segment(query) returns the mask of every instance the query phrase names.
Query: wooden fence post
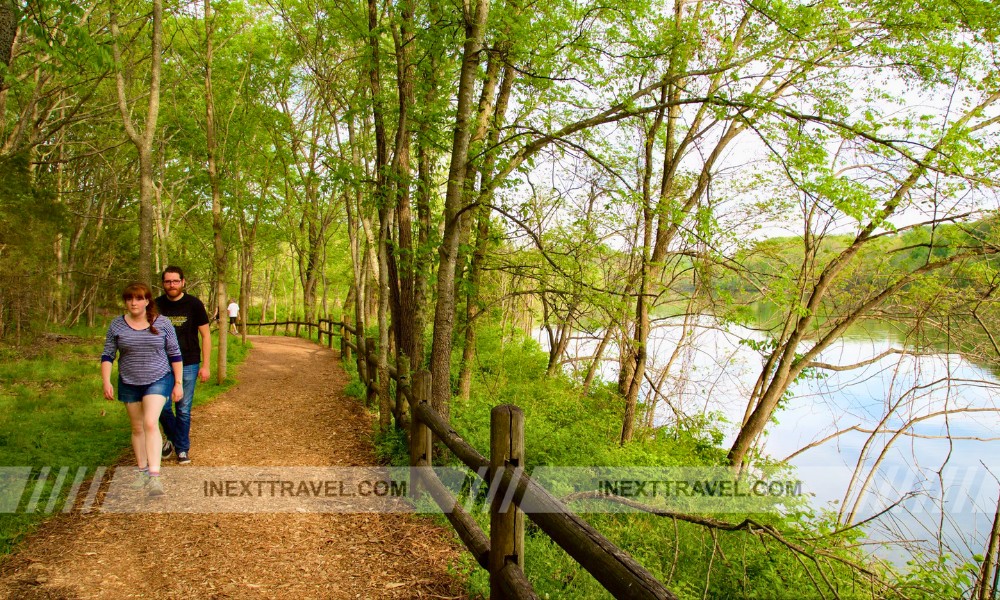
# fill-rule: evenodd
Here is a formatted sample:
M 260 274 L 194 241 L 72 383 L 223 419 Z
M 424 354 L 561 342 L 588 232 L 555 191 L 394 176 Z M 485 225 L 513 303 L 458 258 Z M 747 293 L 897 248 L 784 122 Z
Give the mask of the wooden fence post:
M 367 358 L 366 360 L 367 351 L 365 339 L 360 325 L 356 325 L 357 329 L 355 336 L 357 354 L 355 358 L 360 380 L 367 386 L 368 382 Z
M 524 560 L 524 514 L 513 501 L 516 478 L 510 487 L 502 493 L 496 491 L 491 499 L 490 516 L 490 551 L 489 555 L 490 593 L 491 600 L 504 598 L 500 572 L 509 564 L 523 570 Z M 497 485 L 505 469 L 523 470 L 524 460 L 524 411 L 513 405 L 502 405 L 493 408 L 491 412 L 490 469 L 491 482 L 490 489 L 497 490 Z
M 411 497 L 415 499 L 420 496 L 420 491 L 418 470 L 411 467 L 430 467 L 432 456 L 432 435 L 429 427 L 416 416 L 415 411 L 417 405 L 430 402 L 432 382 L 430 371 L 422 370 L 414 375 L 412 391 L 414 399 L 410 406 L 409 450 L 411 471 L 410 484 Z
M 351 348 L 349 344 L 348 335 L 349 335 L 346 322 L 346 317 L 342 317 L 341 328 L 341 336 L 340 347 L 342 360 L 351 361 Z

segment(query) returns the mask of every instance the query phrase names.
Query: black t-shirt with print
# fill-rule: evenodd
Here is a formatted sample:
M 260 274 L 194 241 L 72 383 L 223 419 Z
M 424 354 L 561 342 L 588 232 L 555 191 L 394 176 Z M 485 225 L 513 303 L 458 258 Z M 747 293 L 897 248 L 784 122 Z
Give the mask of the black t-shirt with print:
M 200 338 L 198 328 L 209 323 L 209 319 L 204 305 L 198 298 L 186 293 L 176 301 L 171 300 L 165 295 L 158 296 L 155 301 L 159 312 L 170 320 L 176 331 L 179 345 L 182 353 L 184 365 L 196 364 L 201 362 Z

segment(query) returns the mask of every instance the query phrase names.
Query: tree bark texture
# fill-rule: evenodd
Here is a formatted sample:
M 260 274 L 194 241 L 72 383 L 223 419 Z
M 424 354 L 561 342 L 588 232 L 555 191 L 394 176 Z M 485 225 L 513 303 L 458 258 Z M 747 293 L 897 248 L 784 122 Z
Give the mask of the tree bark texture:
M 14 0 L 0 0 L 0 63 L 9 67 L 11 63 L 14 41 L 16 36 L 18 25 L 18 12 Z M 0 80 L 0 89 L 4 89 L 4 83 Z
M 474 91 L 489 4 L 486 0 L 478 0 L 474 6 L 474 11 L 465 14 L 466 36 L 463 52 L 461 73 L 444 213 L 445 227 L 439 254 L 437 292 L 431 361 L 432 383 L 432 407 L 447 419 L 450 414 L 451 387 L 450 380 L 450 363 L 456 311 L 455 293 L 456 267 L 466 176 L 471 128 L 471 119 Z
M 152 144 L 156 131 L 160 99 L 160 86 L 162 51 L 163 19 L 163 0 L 153 0 L 152 15 L 152 40 L 149 93 L 145 123 L 142 131 L 137 130 L 131 118 L 126 95 L 124 67 L 118 42 L 118 25 L 115 10 L 111 11 L 111 28 L 114 41 L 112 50 L 116 65 L 116 85 L 118 104 L 126 133 L 137 149 L 140 169 L 139 196 L 139 237 L 138 274 L 139 280 L 148 284 L 152 283 L 153 224 L 153 167 Z

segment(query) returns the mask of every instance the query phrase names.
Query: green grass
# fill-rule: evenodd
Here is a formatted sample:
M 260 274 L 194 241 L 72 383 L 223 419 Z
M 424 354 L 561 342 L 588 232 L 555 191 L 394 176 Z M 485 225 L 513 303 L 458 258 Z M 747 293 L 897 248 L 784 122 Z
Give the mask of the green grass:
M 69 342 L 53 342 L 42 338 L 20 346 L 0 345 L 0 467 L 30 467 L 32 475 L 21 497 L 17 513 L 0 513 L 0 555 L 11 553 L 20 541 L 39 524 L 52 515 L 46 512 L 50 492 L 59 469 L 69 467 L 68 478 L 62 488 L 62 496 L 66 494 L 78 468 L 86 466 L 88 478 L 99 466 L 111 466 L 131 455 L 129 424 L 122 403 L 106 401 L 103 397 L 99 365 L 105 329 L 77 329 L 72 332 L 76 339 Z M 235 384 L 236 366 L 243 362 L 250 348 L 230 337 L 228 349 L 228 377 L 221 386 L 213 381 L 198 383 L 194 405 L 203 404 Z M 47 466 L 50 470 L 34 512 L 27 512 L 40 473 Z M 64 497 L 59 497 L 55 505 L 55 511 L 62 510 Z
M 598 383 L 585 395 L 570 377 L 545 377 L 546 356 L 534 341 L 487 324 L 480 328 L 471 396 L 468 400 L 452 399 L 451 424 L 463 438 L 484 455 L 488 453 L 490 409 L 506 402 L 519 406 L 525 414 L 525 468 L 584 466 L 719 467 L 727 464 L 718 415 L 705 415 L 655 429 L 639 428 L 633 441 L 623 447 L 618 444 L 624 404 L 613 383 Z M 867 577 L 837 561 L 810 561 L 792 552 L 783 543 L 747 530 L 721 531 L 653 515 L 622 512 L 590 512 L 598 506 L 576 501 L 569 507 L 638 561 L 682 599 L 711 599 L 831 598 L 856 599 L 882 597 L 884 590 Z M 869 563 L 861 528 L 829 535 L 836 527 L 830 515 L 812 510 L 802 501 L 792 500 L 764 513 L 710 512 L 707 516 L 737 523 L 747 516 L 767 525 L 809 551 L 842 557 L 857 564 Z M 539 597 L 604 600 L 611 594 L 528 518 L 525 527 L 525 571 Z M 868 564 L 886 580 L 905 589 L 908 598 L 952 598 L 961 596 L 960 569 L 949 569 L 941 575 L 922 567 L 903 577 L 888 568 Z M 466 553 L 452 567 L 472 598 L 489 596 L 488 574 Z M 377 433 L 372 434 L 382 463 L 407 464 L 407 448 L 399 432 Z M 471 513 L 485 532 L 489 530 L 488 512 L 479 504 Z M 354 379 L 349 387 L 357 397 L 364 398 L 363 386 Z M 457 465 L 446 451 L 436 466 Z M 442 514 L 428 515 L 443 527 L 451 528 Z M 573 490 L 552 490 L 559 497 Z M 355 377 L 353 363 L 344 366 Z M 936 586 L 944 593 L 927 591 Z

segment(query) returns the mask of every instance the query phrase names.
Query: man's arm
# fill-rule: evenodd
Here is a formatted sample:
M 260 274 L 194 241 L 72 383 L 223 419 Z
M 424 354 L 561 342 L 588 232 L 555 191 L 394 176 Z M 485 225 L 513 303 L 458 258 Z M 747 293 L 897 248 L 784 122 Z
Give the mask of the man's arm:
M 210 376 L 210 361 L 212 346 L 210 328 L 210 324 L 207 323 L 198 327 L 198 330 L 201 337 L 201 361 L 199 371 L 199 377 L 202 382 L 207 382 Z
M 183 361 L 179 356 L 177 360 L 171 362 L 171 368 L 174 374 L 175 382 L 170 398 L 174 402 L 180 402 L 183 398 Z

